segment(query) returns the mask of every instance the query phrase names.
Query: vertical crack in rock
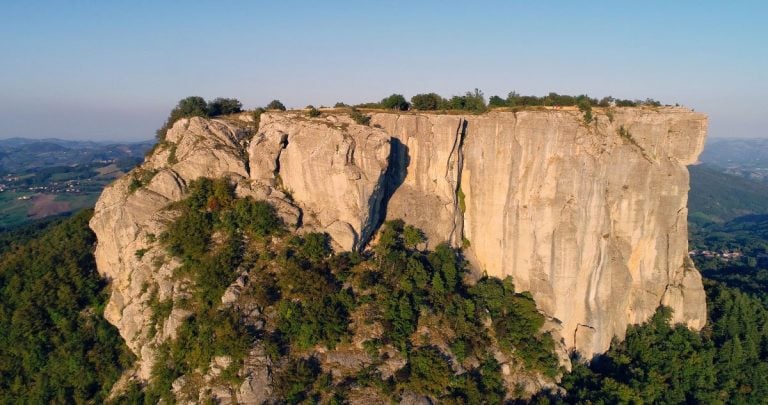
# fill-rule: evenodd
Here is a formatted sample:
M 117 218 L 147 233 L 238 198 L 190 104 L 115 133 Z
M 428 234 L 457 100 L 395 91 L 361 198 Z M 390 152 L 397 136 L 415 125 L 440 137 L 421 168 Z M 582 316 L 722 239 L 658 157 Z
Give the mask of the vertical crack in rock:
M 280 140 L 279 144 L 279 148 L 276 155 L 274 163 L 274 175 L 275 177 L 279 176 L 280 172 L 280 158 L 282 153 L 287 147 L 289 143 L 288 140 L 288 134 L 283 133 Z
M 468 124 L 466 119 L 460 117 L 456 132 L 452 148 L 446 165 L 445 176 L 446 181 L 453 186 L 453 210 L 454 214 L 453 225 L 447 240 L 454 246 L 461 246 L 463 241 L 463 218 L 464 220 L 463 203 L 464 197 L 461 188 L 461 180 L 463 165 L 463 146 Z M 454 167 L 456 168 L 455 173 L 455 179 L 451 177 Z

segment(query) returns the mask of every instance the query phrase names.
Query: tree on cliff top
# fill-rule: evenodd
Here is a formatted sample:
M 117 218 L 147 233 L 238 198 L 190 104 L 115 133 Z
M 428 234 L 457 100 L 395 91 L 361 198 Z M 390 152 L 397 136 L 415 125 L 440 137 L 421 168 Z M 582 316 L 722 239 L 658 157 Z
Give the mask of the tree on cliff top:
M 410 105 L 406 100 L 401 94 L 393 94 L 381 100 L 381 104 L 384 108 L 402 111 L 406 111 L 409 109 Z
M 236 113 L 242 111 L 242 104 L 239 100 L 232 98 L 218 98 L 208 103 L 204 98 L 197 96 L 192 96 L 181 99 L 172 111 L 163 126 L 155 132 L 158 142 L 163 142 L 167 132 L 177 120 L 196 116 L 203 117 L 212 117 L 220 115 Z
M 242 111 L 242 104 L 239 100 L 232 98 L 217 98 L 210 102 L 207 107 L 208 115 L 212 117 L 220 115 L 224 115 L 238 113 Z
M 277 100 L 272 100 L 266 107 L 267 110 L 275 110 L 286 111 L 286 108 L 281 101 Z
M 418 94 L 412 97 L 411 100 L 412 107 L 418 110 L 427 111 L 431 111 L 439 109 L 441 105 L 445 103 L 445 101 L 442 97 L 435 93 L 429 93 L 425 94 Z

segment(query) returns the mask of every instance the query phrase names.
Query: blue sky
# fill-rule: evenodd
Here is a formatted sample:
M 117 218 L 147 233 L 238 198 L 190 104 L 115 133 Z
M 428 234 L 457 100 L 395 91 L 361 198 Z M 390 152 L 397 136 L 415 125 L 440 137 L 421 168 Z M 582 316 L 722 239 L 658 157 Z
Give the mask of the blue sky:
M 762 1 L 502 1 L 497 2 L 407 1 L 278 1 L 251 2 L 189 1 L 3 1 L 0 7 L 0 138 L 17 136 L 86 139 L 138 140 L 151 138 L 177 100 L 186 96 L 237 97 L 250 109 L 278 98 L 290 107 L 376 101 L 394 92 L 409 96 L 432 91 L 448 96 L 479 87 L 487 96 L 511 92 L 541 95 L 551 91 L 569 94 L 611 95 L 623 98 L 654 98 L 669 104 L 679 103 L 709 114 L 711 137 L 768 137 L 768 2 Z

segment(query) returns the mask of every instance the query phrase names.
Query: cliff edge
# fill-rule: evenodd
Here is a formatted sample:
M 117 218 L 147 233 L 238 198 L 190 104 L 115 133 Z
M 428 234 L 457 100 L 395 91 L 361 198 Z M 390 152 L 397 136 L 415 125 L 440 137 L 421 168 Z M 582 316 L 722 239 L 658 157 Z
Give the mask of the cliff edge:
M 287 224 L 295 229 L 328 232 L 339 250 L 365 249 L 383 220 L 399 218 L 424 230 L 430 247 L 444 241 L 463 248 L 477 275 L 512 276 L 517 290 L 531 292 L 540 310 L 548 316 L 566 348 L 575 348 L 587 357 L 606 350 L 613 336 L 623 338 L 627 325 L 648 320 L 660 304 L 674 309 L 674 320 L 701 329 L 707 318 L 701 277 L 687 257 L 687 195 L 689 184 L 686 166 L 695 162 L 703 147 L 707 126 L 707 116 L 680 108 L 619 108 L 595 111 L 595 120 L 586 124 L 578 110 L 566 108 L 491 112 L 480 115 L 372 112 L 369 126 L 359 125 L 343 113 L 326 113 L 314 119 L 298 112 L 264 112 L 257 130 L 247 119 L 181 119 L 170 129 L 166 138 L 138 169 L 107 187 L 98 202 L 91 225 L 99 240 L 95 255 L 99 271 L 112 281 L 112 294 L 105 313 L 140 359 L 139 376 L 149 378 L 154 344 L 174 336 L 176 327 L 186 314 L 183 308 L 173 308 L 157 331 L 149 303 L 185 294 L 183 286 L 171 276 L 178 265 L 155 241 L 173 218 L 172 203 L 183 198 L 188 182 L 200 177 L 228 177 L 236 186 L 237 194 L 270 201 Z

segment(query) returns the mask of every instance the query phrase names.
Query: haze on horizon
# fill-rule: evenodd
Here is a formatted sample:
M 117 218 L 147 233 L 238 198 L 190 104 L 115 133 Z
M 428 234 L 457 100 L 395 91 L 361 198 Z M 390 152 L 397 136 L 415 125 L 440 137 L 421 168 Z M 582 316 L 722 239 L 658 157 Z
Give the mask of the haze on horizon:
M 427 1 L 419 2 L 271 2 L 258 5 L 251 2 L 142 2 L 73 2 L 9 0 L 0 7 L 0 138 L 18 137 L 105 140 L 149 140 L 179 99 L 191 95 L 240 98 L 246 108 L 261 106 L 276 98 L 290 107 L 376 101 L 395 92 L 406 96 L 433 91 L 447 97 L 479 87 L 488 96 L 512 92 L 541 95 L 551 92 L 638 99 L 653 98 L 667 104 L 679 103 L 710 115 L 710 137 L 768 137 L 768 25 L 768 3 L 757 1 L 723 2 L 712 1 L 580 2 L 491 2 L 478 6 L 464 2 Z

